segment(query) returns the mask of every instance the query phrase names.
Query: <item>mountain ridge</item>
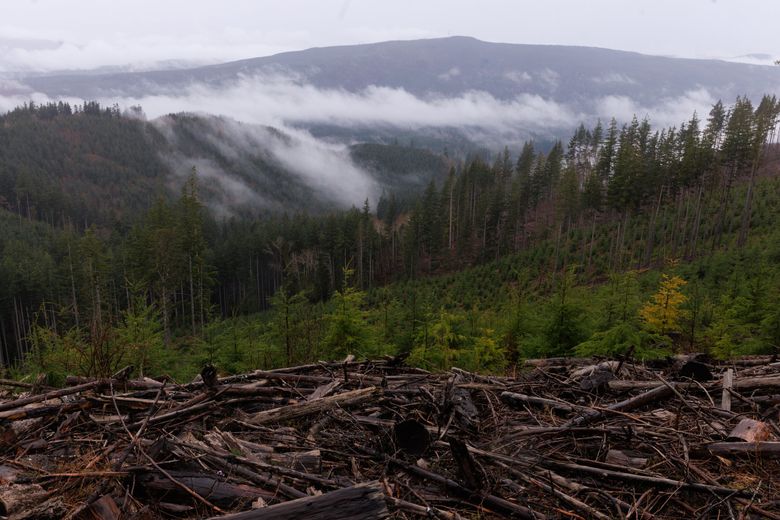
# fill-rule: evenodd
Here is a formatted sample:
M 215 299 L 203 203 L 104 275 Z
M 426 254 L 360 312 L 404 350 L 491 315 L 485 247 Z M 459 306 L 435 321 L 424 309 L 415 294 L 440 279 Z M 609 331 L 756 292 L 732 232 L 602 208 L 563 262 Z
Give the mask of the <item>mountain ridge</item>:
M 780 85 L 780 71 L 770 66 L 738 63 L 721 60 L 670 57 L 596 47 L 489 42 L 466 36 L 415 40 L 397 40 L 364 44 L 318 47 L 191 68 L 107 74 L 73 74 L 24 77 L 21 81 L 34 90 L 50 95 L 73 95 L 86 98 L 120 94 L 136 96 L 155 91 L 156 87 L 173 88 L 192 83 L 220 84 L 240 76 L 253 74 L 292 73 L 320 88 L 340 88 L 352 92 L 376 85 L 402 88 L 416 95 L 432 92 L 450 95 L 480 88 L 503 100 L 523 90 L 538 94 L 544 90 L 557 99 L 555 77 L 533 77 L 548 69 L 559 76 L 557 81 L 568 86 L 572 81 L 569 76 L 579 79 L 581 88 L 593 86 L 581 81 L 595 80 L 603 93 L 628 92 L 620 85 L 638 87 L 652 80 L 652 75 L 660 74 L 668 82 L 675 78 L 682 82 L 669 87 L 669 94 L 699 87 L 728 90 L 728 81 L 720 85 L 712 82 L 720 75 L 735 82 L 739 72 L 752 74 L 754 78 L 743 83 L 747 87 L 757 78 L 771 81 L 774 88 Z M 463 79 L 481 63 L 480 70 L 498 83 L 493 85 L 473 77 Z M 414 82 L 410 75 L 401 76 L 404 60 L 407 72 L 416 70 L 425 75 L 425 83 Z M 582 76 L 587 71 L 607 74 L 613 69 L 614 74 L 623 74 L 627 77 Z M 737 88 L 724 97 L 735 97 L 736 93 L 752 95 Z M 638 61 L 647 70 L 642 75 L 634 66 Z M 463 70 L 447 76 L 458 63 Z M 766 86 L 761 87 L 756 95 L 764 93 Z M 570 66 L 569 71 L 559 69 L 563 65 Z M 559 95 L 568 96 L 568 90 Z

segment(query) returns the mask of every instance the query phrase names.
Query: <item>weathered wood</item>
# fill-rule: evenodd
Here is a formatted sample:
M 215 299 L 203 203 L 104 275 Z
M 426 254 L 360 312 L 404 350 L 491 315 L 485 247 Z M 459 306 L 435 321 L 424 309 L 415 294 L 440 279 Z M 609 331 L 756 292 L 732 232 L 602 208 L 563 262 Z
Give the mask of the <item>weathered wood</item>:
M 106 388 L 111 385 L 116 389 L 145 390 L 158 390 L 164 383 L 150 379 L 138 380 L 128 380 L 110 379 L 100 380 L 91 378 L 76 376 L 68 376 L 66 379 L 66 386 L 80 385 L 97 382 L 101 384 L 99 386 Z
M 474 504 L 477 504 L 494 512 L 505 515 L 509 518 L 520 518 L 532 520 L 539 520 L 547 518 L 544 514 L 535 512 L 524 506 L 504 499 L 491 494 L 483 493 L 469 489 L 454 481 L 445 477 L 427 470 L 415 465 L 411 465 L 397 459 L 389 458 L 388 460 L 408 473 L 416 475 L 436 483 L 448 490 L 455 493 Z
M 381 520 L 389 516 L 384 494 L 381 485 L 377 482 L 369 482 L 323 494 L 319 496 L 301 498 L 268 507 L 211 518 L 213 520 Z
M 465 486 L 473 490 L 480 490 L 484 489 L 486 482 L 486 477 L 482 468 L 478 465 L 469 452 L 466 444 L 458 438 L 449 438 L 450 449 L 457 466 L 459 475 Z
M 581 426 L 605 418 L 609 412 L 625 412 L 633 410 L 668 397 L 674 394 L 673 386 L 661 385 L 639 395 L 620 402 L 609 405 L 603 410 L 598 410 L 586 413 L 572 419 L 566 423 L 566 426 Z
M 235 473 L 253 483 L 262 486 L 267 487 L 271 493 L 277 488 L 280 493 L 289 498 L 297 499 L 307 495 L 294 488 L 266 475 L 262 475 L 236 464 L 232 464 L 222 458 L 208 455 L 203 458 L 210 464 L 223 469 L 229 474 Z
M 733 388 L 738 391 L 764 389 L 776 389 L 780 388 L 780 375 L 776 375 L 772 376 L 765 376 L 741 378 L 734 379 Z
M 725 456 L 734 455 L 740 455 L 744 456 L 751 455 L 759 456 L 763 458 L 780 458 L 780 442 L 719 442 L 706 445 L 706 450 L 713 455 Z
M 529 359 L 522 362 L 524 365 L 532 367 L 563 366 L 575 366 L 591 364 L 595 363 L 594 358 L 558 357 L 554 358 Z
M 770 440 L 772 436 L 772 429 L 767 423 L 747 418 L 740 421 L 729 434 L 726 441 L 739 441 L 751 443 Z
M 81 520 L 119 520 L 121 517 L 121 512 L 113 498 L 109 495 L 105 495 L 93 503 L 92 503 L 80 517 Z
M 65 388 L 52 391 L 46 393 L 10 401 L 4 403 L 0 403 L 0 412 L 9 410 L 13 410 L 35 403 L 74 394 L 85 391 L 94 389 L 100 385 L 101 381 L 95 381 L 72 387 Z
M 77 402 L 57 405 L 49 405 L 8 410 L 0 413 L 0 424 L 4 421 L 12 422 L 25 420 L 33 418 L 43 417 L 60 413 L 68 413 L 80 410 L 86 410 L 92 408 L 92 402 L 85 399 Z
M 500 394 L 501 399 L 509 404 L 516 406 L 521 406 L 525 404 L 550 408 L 559 411 L 568 413 L 573 412 L 579 412 L 589 410 L 585 407 L 579 406 L 551 399 L 532 396 L 506 391 Z
M 731 390 L 733 386 L 733 378 L 734 372 L 732 368 L 726 370 L 724 375 L 722 384 L 723 392 L 722 390 L 721 408 L 727 411 L 731 411 Z
M 331 382 L 324 385 L 318 386 L 306 399 L 310 401 L 318 399 L 325 397 L 329 395 L 339 387 L 343 384 L 340 380 L 335 380 Z
M 247 422 L 256 425 L 278 423 L 328 411 L 340 407 L 348 407 L 357 405 L 373 398 L 380 393 L 381 389 L 374 387 L 368 387 L 314 400 L 276 408 L 254 414 Z
M 207 474 L 176 471 L 169 471 L 170 475 L 177 481 L 212 503 L 219 505 L 230 505 L 246 499 L 255 499 L 259 497 L 270 499 L 275 496 L 275 492 L 244 484 L 235 484 L 226 482 Z M 138 475 L 137 480 L 146 490 L 170 501 L 173 496 L 179 499 L 186 499 L 190 496 L 185 493 L 170 479 L 160 474 L 152 472 L 143 472 Z
M 14 387 L 31 389 L 36 386 L 34 383 L 29 383 L 20 381 L 5 379 L 0 378 L 0 386 L 9 386 Z
M 640 469 L 646 467 L 648 460 L 648 456 L 624 450 L 610 449 L 607 454 L 605 461 L 610 464 L 626 467 L 630 467 Z
M 614 479 L 629 482 L 643 483 L 649 485 L 692 490 L 720 495 L 737 496 L 752 496 L 749 492 L 721 486 L 682 481 L 649 475 L 623 472 L 580 464 L 561 461 L 545 457 L 527 455 L 511 457 L 486 451 L 471 447 L 470 451 L 481 456 L 491 457 L 510 465 L 526 466 L 531 465 L 537 465 L 554 470 L 588 474 L 604 479 Z

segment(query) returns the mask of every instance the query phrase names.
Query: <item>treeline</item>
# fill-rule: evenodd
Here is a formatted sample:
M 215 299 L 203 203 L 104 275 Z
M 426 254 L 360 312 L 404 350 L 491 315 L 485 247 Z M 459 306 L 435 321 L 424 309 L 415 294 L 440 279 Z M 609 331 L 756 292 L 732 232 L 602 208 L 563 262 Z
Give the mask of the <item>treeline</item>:
M 217 358 L 236 368 L 303 361 L 355 351 L 364 354 L 408 352 L 416 363 L 432 367 L 458 360 L 471 366 L 498 369 L 518 355 L 572 354 L 577 348 L 616 352 L 631 344 L 656 353 L 704 341 L 733 345 L 736 340 L 713 339 L 712 324 L 723 327 L 723 334 L 761 329 L 767 323 L 773 282 L 754 290 L 765 304 L 738 330 L 734 309 L 721 303 L 718 283 L 701 288 L 700 297 L 685 294 L 695 278 L 723 280 L 756 267 L 730 256 L 745 248 L 754 226 L 768 233 L 777 217 L 774 179 L 762 179 L 776 170 L 776 129 L 780 103 L 767 96 L 755 107 L 744 97 L 728 108 L 716 103 L 704 123 L 695 115 L 678 128 L 653 129 L 648 121 L 579 127 L 565 147 L 560 141 L 544 152 L 528 141 L 516 159 L 506 150 L 491 160 L 479 156 L 451 166 L 448 176 L 430 184 L 408 210 L 391 194 L 380 199 L 375 211 L 368 205 L 327 215 L 215 221 L 199 197 L 197 173 L 191 175 L 178 200 L 159 198 L 141 219 L 79 229 L 66 221 L 44 226 L 35 221 L 54 222 L 20 206 L 3 213 L 0 319 L 4 359 L 53 366 L 45 352 L 66 356 L 54 364 L 69 366 L 76 351 L 81 372 L 104 373 L 130 352 L 144 360 L 153 353 L 199 361 Z M 648 295 L 665 289 L 657 269 L 668 269 L 671 261 L 709 258 L 731 263 L 728 274 L 714 274 L 702 263 L 702 276 L 685 273 L 685 261 L 668 278 L 686 306 L 698 301 L 699 309 L 679 308 L 678 317 L 645 311 Z M 599 286 L 602 306 L 583 312 L 588 285 L 609 279 L 615 283 Z M 734 282 L 735 298 L 759 278 L 750 274 Z M 733 319 L 731 328 L 714 319 L 720 313 Z M 97 118 L 122 118 L 109 110 Z M 763 263 L 771 252 L 756 253 Z M 641 274 L 618 278 L 631 269 Z M 269 310 L 258 318 L 240 318 Z
M 703 126 L 696 115 L 678 128 L 653 129 L 648 121 L 635 120 L 619 128 L 614 120 L 605 128 L 599 123 L 592 130 L 580 125 L 566 147 L 558 141 L 546 154 L 527 141 L 516 159 L 506 150 L 490 163 L 479 157 L 451 167 L 449 176 L 438 184 L 431 182 L 409 211 L 402 211 L 393 195 L 381 198 L 374 214 L 368 206 L 323 218 L 292 217 L 268 222 L 226 222 L 215 246 L 217 270 L 220 274 L 218 302 L 225 313 L 238 306 L 242 312 L 266 309 L 267 299 L 287 276 L 316 300 L 327 299 L 331 291 L 339 286 L 341 265 L 354 268 L 358 287 L 368 289 L 398 280 L 454 271 L 529 249 L 548 239 L 556 245 L 548 268 L 554 271 L 566 265 L 564 250 L 577 240 L 579 268 L 595 276 L 631 267 L 647 267 L 668 257 L 687 258 L 718 248 L 732 223 L 732 211 L 740 211 L 739 244 L 744 244 L 750 231 L 756 176 L 768 145 L 777 139 L 776 127 L 780 106 L 774 97 L 765 97 L 755 109 L 747 98 L 741 98 L 729 109 L 717 102 Z M 627 255 L 630 232 L 638 231 L 645 248 Z M 735 200 L 734 184 L 739 180 L 747 181 L 749 187 L 740 201 Z
M 118 106 L 104 107 L 94 101 L 72 106 L 66 103 L 35 104 L 31 102 L 0 117 L 0 208 L 16 213 L 31 221 L 38 220 L 60 229 L 69 226 L 83 230 L 93 224 L 106 228 L 121 227 L 120 222 L 132 221 L 134 215 L 147 209 L 157 193 L 162 192 L 165 168 L 160 156 L 148 150 L 159 148 L 161 137 L 153 128 L 136 117 L 121 113 Z

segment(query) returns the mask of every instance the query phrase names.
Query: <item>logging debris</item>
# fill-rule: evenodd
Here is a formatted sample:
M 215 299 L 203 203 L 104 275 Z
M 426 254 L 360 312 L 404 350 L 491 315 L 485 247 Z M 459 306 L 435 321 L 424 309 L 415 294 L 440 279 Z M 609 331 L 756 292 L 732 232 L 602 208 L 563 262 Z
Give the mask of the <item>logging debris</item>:
M 746 358 L 723 365 L 693 356 L 650 366 L 634 362 L 568 358 L 529 360 L 510 377 L 477 375 L 456 368 L 444 373 L 429 373 L 393 359 L 363 362 L 323 363 L 218 378 L 218 370 L 209 364 L 194 383 L 179 385 L 165 379 L 132 379 L 128 368 L 107 379 L 69 377 L 65 387 L 56 389 L 6 380 L 0 390 L 0 518 L 128 519 L 183 518 L 306 520 L 408 518 L 468 519 L 513 518 L 780 518 L 780 364 L 769 358 Z

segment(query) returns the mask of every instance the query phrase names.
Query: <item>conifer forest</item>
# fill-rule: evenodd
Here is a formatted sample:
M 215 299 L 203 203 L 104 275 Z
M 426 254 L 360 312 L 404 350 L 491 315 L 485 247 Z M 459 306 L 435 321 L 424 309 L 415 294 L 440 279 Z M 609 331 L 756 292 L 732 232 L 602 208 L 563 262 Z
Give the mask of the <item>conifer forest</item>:
M 0 23 L 0 520 L 780 520 L 780 47 L 776 38 L 780 3 L 754 0 L 681 1 L 633 0 L 458 1 L 300 0 L 285 2 L 177 0 L 20 0 L 4 3 Z
M 131 363 L 147 376 L 166 375 L 187 381 L 209 362 L 228 374 L 353 356 L 405 356 L 410 364 L 435 371 L 455 366 L 486 373 L 503 373 L 525 358 L 566 356 L 631 356 L 649 360 L 686 352 L 707 352 L 722 360 L 749 354 L 774 354 L 780 344 L 780 242 L 776 225 L 780 203 L 780 149 L 777 132 L 780 102 L 768 94 L 755 104 L 746 97 L 714 104 L 708 114 L 695 114 L 675 127 L 657 128 L 645 119 L 599 121 L 590 128 L 580 123 L 567 141 L 510 143 L 493 147 L 503 152 L 440 155 L 437 172 L 419 190 L 384 191 L 378 201 L 341 210 L 219 215 L 209 208 L 210 181 L 195 166 L 164 182 L 163 142 L 156 127 L 113 106 L 27 103 L 1 117 L 0 129 L 0 246 L 2 250 L 0 318 L 3 366 L 8 373 L 45 373 L 56 382 L 69 374 L 104 377 Z M 419 161 L 413 145 L 394 144 L 361 151 L 366 160 Z

